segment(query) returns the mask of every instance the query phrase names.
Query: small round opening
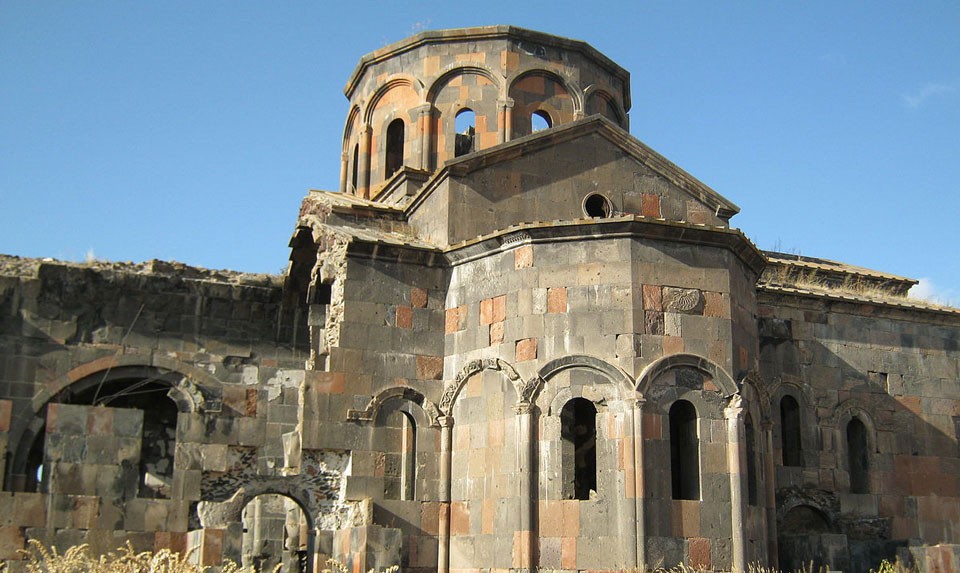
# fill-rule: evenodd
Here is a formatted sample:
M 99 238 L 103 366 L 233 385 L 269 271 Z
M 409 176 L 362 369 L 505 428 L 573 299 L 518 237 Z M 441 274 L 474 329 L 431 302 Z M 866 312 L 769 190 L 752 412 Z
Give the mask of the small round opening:
M 599 218 L 610 217 L 612 210 L 610 202 L 605 196 L 598 193 L 589 194 L 584 200 L 583 205 L 583 210 L 587 217 Z

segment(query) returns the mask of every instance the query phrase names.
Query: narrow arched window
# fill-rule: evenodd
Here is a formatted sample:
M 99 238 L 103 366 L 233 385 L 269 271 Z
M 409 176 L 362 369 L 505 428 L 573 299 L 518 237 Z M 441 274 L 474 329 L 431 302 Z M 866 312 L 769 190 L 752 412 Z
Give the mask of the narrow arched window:
M 868 449 L 867 438 L 867 429 L 861 420 L 854 416 L 847 425 L 846 429 L 847 451 L 850 481 L 850 493 L 869 493 L 869 485 Z
M 417 428 L 415 420 L 408 412 L 401 410 L 395 410 L 388 415 L 385 422 L 388 439 L 385 473 L 385 498 L 390 499 L 411 500 L 415 499 L 416 492 L 417 454 Z
M 532 113 L 531 118 L 531 132 L 533 133 L 547 129 L 552 127 L 552 121 L 548 113 L 542 110 L 539 110 Z
M 353 152 L 351 181 L 352 185 L 351 192 L 356 194 L 357 190 L 358 179 L 359 163 L 359 144 L 355 144 Z
M 745 419 L 746 462 L 747 468 L 747 481 L 748 505 L 757 505 L 758 496 L 757 493 L 757 465 L 755 441 L 755 432 L 752 418 L 748 413 Z
M 473 152 L 475 148 L 475 137 L 476 119 L 475 114 L 470 108 L 464 108 L 458 112 L 455 118 L 455 158 L 460 156 Z
M 678 400 L 671 407 L 669 413 L 671 461 L 672 495 L 673 499 L 692 500 L 700 500 L 700 480 L 698 424 L 696 408 L 690 402 L 683 400 Z
M 388 178 L 401 168 L 403 164 L 404 140 L 405 136 L 404 132 L 405 128 L 403 120 L 398 118 L 392 121 L 389 125 L 387 131 L 385 162 L 385 177 Z
M 782 398 L 780 403 L 782 456 L 784 466 L 803 466 L 801 434 L 800 411 L 796 399 L 788 395 Z
M 565 499 L 589 500 L 591 491 L 597 491 L 596 430 L 596 408 L 592 402 L 583 398 L 574 398 L 565 404 L 561 412 L 561 424 L 563 484 L 562 492 Z

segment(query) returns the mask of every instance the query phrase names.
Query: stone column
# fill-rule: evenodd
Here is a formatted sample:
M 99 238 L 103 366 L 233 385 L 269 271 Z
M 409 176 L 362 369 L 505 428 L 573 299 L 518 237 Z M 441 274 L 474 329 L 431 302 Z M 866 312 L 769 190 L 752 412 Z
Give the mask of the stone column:
M 727 450 L 728 470 L 730 478 L 731 528 L 732 554 L 732 573 L 745 573 L 745 535 L 743 517 L 743 497 L 744 477 L 741 465 L 743 459 L 742 452 L 743 443 L 741 438 L 743 434 L 742 411 L 742 397 L 736 393 L 730 400 L 729 405 L 724 410 L 724 415 L 727 422 Z
M 341 193 L 347 192 L 348 164 L 348 153 L 342 151 L 341 158 L 340 181 L 339 188 Z
M 634 473 L 634 510 L 636 526 L 635 548 L 636 560 L 634 567 L 644 569 L 646 565 L 645 500 L 645 471 L 643 441 L 643 407 L 645 401 L 638 392 L 637 397 L 632 400 L 633 404 L 632 412 L 633 422 L 633 445 L 632 452 L 628 451 L 628 456 L 632 453 Z
M 357 196 L 364 198 L 369 198 L 370 188 L 371 154 L 372 128 L 369 124 L 361 125 L 359 151 L 360 155 Z
M 514 102 L 512 98 L 506 98 L 497 101 L 500 116 L 499 121 L 500 131 L 498 139 L 498 143 L 510 142 L 512 130 L 512 109 Z
M 438 420 L 441 432 L 440 441 L 440 474 L 438 495 L 440 504 L 439 515 L 438 573 L 449 573 L 450 532 L 451 490 L 452 434 L 454 420 L 452 416 L 440 416 Z
M 427 171 L 431 170 L 430 160 L 430 156 L 432 137 L 431 126 L 433 117 L 431 104 L 427 103 L 417 108 L 420 132 L 419 161 L 419 169 Z
M 774 462 L 773 433 L 773 424 L 769 418 L 764 418 L 761 423 L 764 433 L 764 457 L 765 477 L 764 481 L 767 537 L 767 561 L 771 568 L 777 569 L 779 565 L 776 513 L 776 478 Z
M 520 501 L 520 515 L 519 548 L 515 548 L 518 552 L 519 560 L 514 562 L 514 567 L 524 571 L 530 571 L 535 567 L 536 538 L 534 530 L 534 508 L 537 503 L 536 492 L 537 476 L 533 470 L 533 466 L 536 454 L 536 443 L 535 428 L 533 424 L 533 405 L 528 402 L 520 402 L 515 406 L 516 418 L 516 434 L 518 442 L 518 458 L 517 462 L 519 489 L 518 494 Z

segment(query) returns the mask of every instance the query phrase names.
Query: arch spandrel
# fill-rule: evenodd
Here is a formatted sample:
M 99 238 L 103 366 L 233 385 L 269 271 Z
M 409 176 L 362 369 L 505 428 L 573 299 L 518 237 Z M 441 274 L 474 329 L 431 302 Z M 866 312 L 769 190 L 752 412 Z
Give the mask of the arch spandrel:
M 721 397 L 728 398 L 739 392 L 739 387 L 729 374 L 718 365 L 703 357 L 691 354 L 676 354 L 663 357 L 651 363 L 643 370 L 638 378 L 636 389 L 641 395 L 645 396 L 650 393 L 654 381 L 660 376 L 670 370 L 678 368 L 691 368 L 710 377 L 710 381 L 715 386 Z

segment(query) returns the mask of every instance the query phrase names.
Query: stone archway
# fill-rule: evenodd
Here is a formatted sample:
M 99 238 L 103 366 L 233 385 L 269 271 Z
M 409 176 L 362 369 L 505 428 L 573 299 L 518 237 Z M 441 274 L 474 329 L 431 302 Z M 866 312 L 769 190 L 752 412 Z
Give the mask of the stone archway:
M 242 535 L 241 540 L 241 564 L 244 568 L 251 567 L 257 571 L 272 571 L 279 566 L 279 573 L 302 573 L 308 571 L 313 537 L 306 512 L 293 498 L 277 493 L 263 493 L 248 500 L 241 512 Z

